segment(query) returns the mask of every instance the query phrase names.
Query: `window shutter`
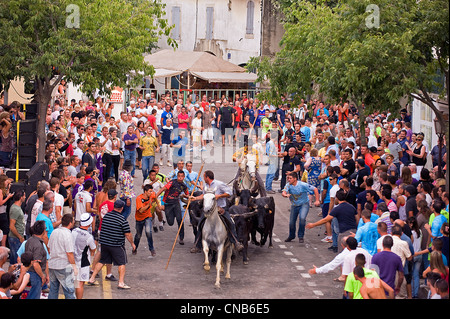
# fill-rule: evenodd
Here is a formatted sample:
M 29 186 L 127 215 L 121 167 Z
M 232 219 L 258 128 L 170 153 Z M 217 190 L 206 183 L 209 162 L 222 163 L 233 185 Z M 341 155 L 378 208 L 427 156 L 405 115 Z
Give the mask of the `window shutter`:
M 246 34 L 253 34 L 254 15 L 254 2 L 252 1 L 248 1 L 247 6 L 247 17 L 246 30 Z
M 212 40 L 213 38 L 213 26 L 214 8 L 212 7 L 207 7 L 206 10 L 206 39 L 208 40 Z
M 179 40 L 180 38 L 180 26 L 181 10 L 179 6 L 174 6 L 171 11 L 172 15 L 172 20 L 171 22 L 174 27 L 172 30 L 172 38 Z

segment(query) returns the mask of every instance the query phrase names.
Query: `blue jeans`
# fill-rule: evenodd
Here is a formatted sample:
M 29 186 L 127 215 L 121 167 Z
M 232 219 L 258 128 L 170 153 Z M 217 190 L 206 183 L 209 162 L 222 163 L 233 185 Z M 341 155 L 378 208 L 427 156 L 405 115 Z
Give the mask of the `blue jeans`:
M 142 171 L 144 181 L 147 177 L 148 177 L 149 173 L 152 168 L 155 161 L 155 156 L 143 156 L 141 161 L 142 165 Z
M 8 240 L 10 249 L 10 265 L 15 264 L 17 263 L 17 259 L 18 257 L 17 252 L 21 244 L 20 239 L 15 237 L 12 237 L 8 236 Z
M 136 233 L 134 239 L 134 243 L 137 250 L 142 234 L 142 232 L 145 228 L 145 232 L 147 239 L 149 250 L 152 251 L 154 250 L 153 244 L 152 233 L 152 218 L 148 217 L 141 221 L 136 221 Z
M 124 151 L 124 161 L 128 160 L 127 159 L 131 160 L 132 165 L 132 169 L 131 174 L 133 176 L 135 175 L 135 171 L 136 157 L 136 150 L 131 151 L 126 149 Z
M 339 227 L 339 223 L 337 219 L 338 218 L 333 218 L 331 222 L 332 234 L 332 246 L 334 247 L 338 247 L 338 243 Z
M 422 256 L 417 256 L 413 258 L 413 263 L 412 282 L 412 297 L 417 299 L 419 290 L 420 284 L 420 269 L 422 262 Z
M 42 289 L 42 280 L 40 276 L 35 272 L 33 271 L 29 271 L 30 277 L 30 283 L 31 287 L 26 298 L 27 299 L 40 299 L 40 297 Z
M 65 299 L 75 299 L 75 294 L 74 277 L 73 270 L 70 266 L 63 269 L 49 269 L 49 277 L 50 287 L 49 292 L 48 299 L 58 299 L 59 287 L 62 287 Z
M 128 199 L 130 200 L 130 204 L 128 207 L 127 202 L 127 198 L 120 198 L 121 200 L 125 202 L 125 206 L 124 206 L 122 211 L 121 213 L 124 218 L 127 219 L 131 213 L 131 203 L 132 199 Z
M 291 208 L 289 226 L 289 238 L 293 239 L 295 238 L 296 226 L 296 221 L 299 216 L 298 238 L 303 238 L 305 232 L 306 218 L 308 214 L 309 210 L 309 202 L 304 203 L 304 204 L 297 206 L 292 205 Z
M 267 173 L 266 176 L 265 186 L 268 191 L 272 190 L 272 183 L 275 176 L 275 173 L 271 174 Z

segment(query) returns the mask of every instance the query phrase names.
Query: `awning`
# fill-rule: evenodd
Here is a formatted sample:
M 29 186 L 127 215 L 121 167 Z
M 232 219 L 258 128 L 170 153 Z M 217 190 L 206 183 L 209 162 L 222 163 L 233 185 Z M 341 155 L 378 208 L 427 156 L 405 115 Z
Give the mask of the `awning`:
M 184 72 L 177 70 L 171 70 L 160 68 L 155 68 L 155 75 L 154 73 L 153 78 L 163 78 L 175 76 L 180 74 Z M 145 78 L 151 79 L 152 77 L 150 76 L 145 76 Z
M 230 82 L 235 83 L 251 83 L 256 81 L 257 75 L 253 73 L 237 72 L 195 72 L 191 71 L 191 74 L 209 82 L 210 83 Z

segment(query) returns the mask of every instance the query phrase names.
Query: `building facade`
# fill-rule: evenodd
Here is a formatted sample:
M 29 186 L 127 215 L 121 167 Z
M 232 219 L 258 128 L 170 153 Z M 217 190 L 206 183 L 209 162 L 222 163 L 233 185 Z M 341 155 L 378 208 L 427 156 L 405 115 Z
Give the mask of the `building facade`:
M 170 36 L 178 43 L 178 50 L 187 51 L 205 51 L 237 65 L 245 65 L 251 57 L 261 56 L 261 44 L 262 0 L 162 0 L 165 5 L 166 18 L 169 24 L 174 26 Z M 168 49 L 167 38 L 163 36 L 158 43 L 159 49 Z

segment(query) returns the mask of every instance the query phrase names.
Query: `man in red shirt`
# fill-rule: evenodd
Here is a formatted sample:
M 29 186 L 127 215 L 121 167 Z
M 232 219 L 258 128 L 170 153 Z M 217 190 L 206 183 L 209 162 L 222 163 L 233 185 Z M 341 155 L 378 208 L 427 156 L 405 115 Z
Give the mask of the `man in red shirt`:
M 375 170 L 375 161 L 371 155 L 369 151 L 369 149 L 367 145 L 362 145 L 361 148 L 361 154 L 364 158 L 365 164 L 370 167 L 371 176 L 373 173 L 374 168 Z
M 235 122 L 235 128 L 236 128 L 241 120 L 242 110 L 240 106 L 240 103 L 237 99 L 235 102 L 235 106 L 232 108 L 234 108 L 236 112 L 235 115 L 235 119 L 234 124 Z

